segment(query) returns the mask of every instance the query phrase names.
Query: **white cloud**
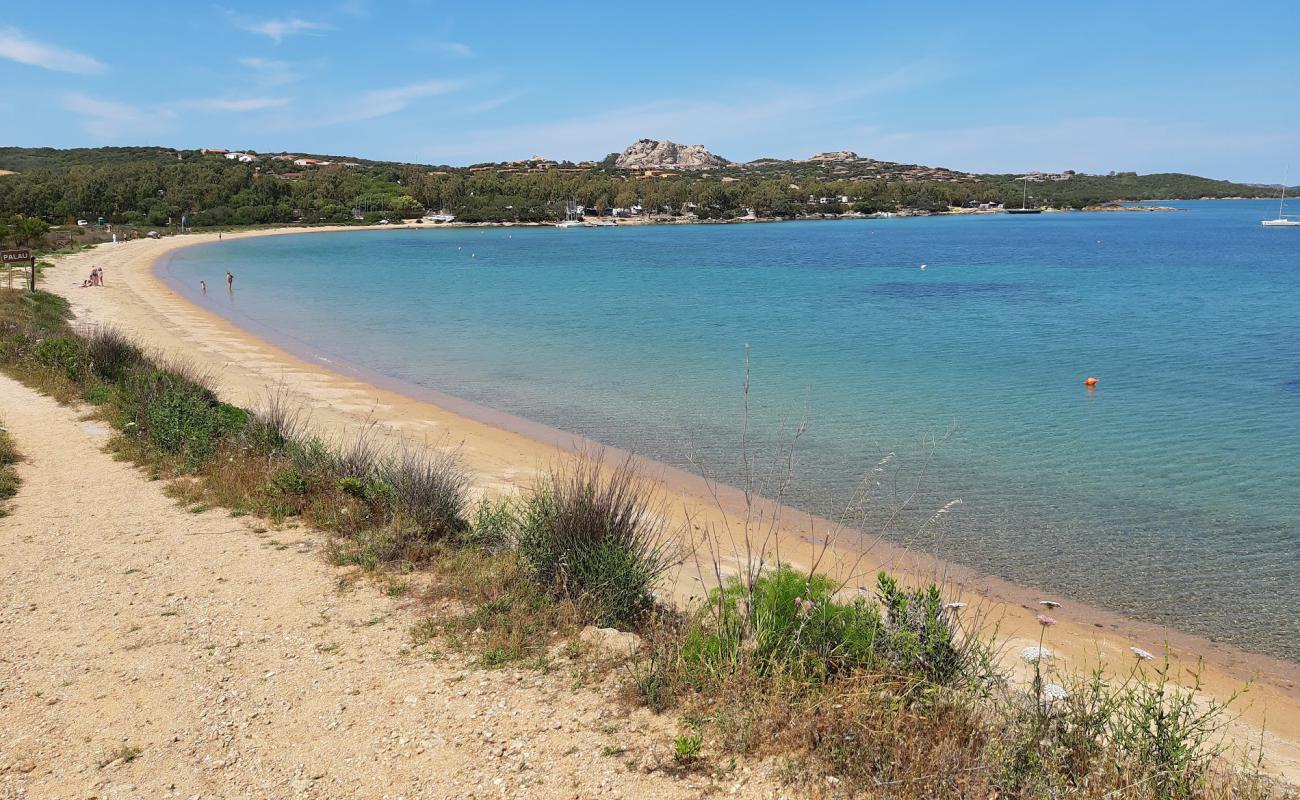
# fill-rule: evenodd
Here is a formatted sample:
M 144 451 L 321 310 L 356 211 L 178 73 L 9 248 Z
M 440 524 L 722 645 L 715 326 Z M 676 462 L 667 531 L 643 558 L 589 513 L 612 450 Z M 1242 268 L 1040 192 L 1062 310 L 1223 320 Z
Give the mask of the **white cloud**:
M 182 108 L 189 108 L 202 111 L 225 112 L 247 112 L 283 106 L 291 101 L 287 98 L 263 97 L 251 97 L 249 98 L 216 98 L 182 101 L 176 105 Z
M 834 118 L 867 97 L 905 90 L 935 78 L 934 70 L 925 65 L 913 65 L 876 78 L 847 85 L 809 89 L 766 84 L 727 91 L 725 100 L 666 100 L 614 109 L 565 120 L 474 132 L 459 141 L 450 141 L 421 155 L 436 162 L 465 157 L 475 160 L 517 157 L 524 152 L 545 152 L 549 157 L 575 159 L 598 158 L 641 137 L 669 138 L 683 144 L 704 144 L 725 157 L 740 159 L 776 153 L 734 153 L 726 145 L 769 148 L 776 142 L 807 149 L 807 153 L 796 151 L 786 155 L 803 155 L 841 145 L 825 143 L 827 139 L 840 136 Z
M 233 15 L 232 20 L 235 27 L 248 32 L 265 36 L 278 44 L 285 38 L 289 36 L 319 31 L 329 30 L 330 26 L 323 23 L 310 21 L 295 17 L 280 19 L 255 19 L 238 15 Z
M 303 76 L 292 63 L 285 61 L 255 57 L 245 57 L 238 59 L 238 63 L 253 73 L 255 82 L 265 87 L 280 86 L 300 81 Z
M 124 103 L 101 99 L 75 92 L 64 95 L 62 102 L 64 108 L 84 117 L 83 127 L 86 132 L 98 138 L 111 139 L 131 135 L 152 134 L 164 129 L 174 113 L 165 109 L 147 110 Z
M 525 94 L 521 91 L 515 91 L 501 96 L 489 98 L 469 105 L 460 110 L 464 113 L 469 114 L 482 113 L 493 110 L 514 101 Z
M 394 88 L 368 91 L 350 100 L 340 100 L 339 104 L 343 109 L 341 113 L 323 121 L 323 124 L 360 121 L 380 117 L 403 110 L 416 100 L 451 93 L 464 88 L 466 82 L 455 80 L 430 80 Z
M 463 43 L 451 41 L 434 43 L 434 49 L 443 55 L 456 58 L 468 58 L 474 55 L 472 48 L 468 45 Z
M 95 73 L 105 70 L 105 65 L 88 55 L 31 40 L 15 28 L 0 28 L 0 58 L 6 58 L 20 63 L 56 71 L 74 73 Z

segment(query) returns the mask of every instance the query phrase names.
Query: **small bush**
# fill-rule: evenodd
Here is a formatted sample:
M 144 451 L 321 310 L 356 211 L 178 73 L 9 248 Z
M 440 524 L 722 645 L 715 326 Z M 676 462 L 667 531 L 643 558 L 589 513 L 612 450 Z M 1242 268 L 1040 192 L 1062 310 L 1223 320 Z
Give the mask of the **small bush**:
M 70 380 L 78 381 L 87 365 L 87 355 L 80 339 L 70 335 L 51 336 L 39 342 L 33 350 L 33 356 L 36 362 L 47 368 L 61 372 Z
M 82 336 L 90 368 L 102 380 L 112 383 L 121 380 L 132 370 L 145 362 L 144 352 L 124 334 L 115 328 L 109 327 L 97 326 L 88 329 Z
M 680 764 L 689 764 L 697 759 L 702 749 L 703 737 L 699 734 L 683 734 L 676 737 L 674 744 L 674 760 Z
M 173 367 L 165 368 L 148 367 L 132 371 L 123 383 L 120 404 L 122 427 L 134 426 L 153 448 L 164 454 L 180 456 L 191 470 L 197 468 L 211 459 L 222 439 L 240 432 L 247 422 L 247 413 L 240 409 L 218 401 L 214 394 L 195 377 Z
M 684 637 L 681 654 L 687 680 L 698 686 L 743 668 L 764 675 L 782 674 L 818 683 L 860 670 L 885 669 L 897 674 L 916 676 L 930 683 L 947 684 L 957 680 L 971 661 L 955 644 L 955 630 L 945 615 L 937 587 L 904 592 L 890 576 L 879 574 L 877 600 L 860 595 L 848 601 L 836 600 L 837 586 L 825 576 L 804 574 L 784 564 L 758 577 L 751 587 L 737 577 L 713 592 Z
M 242 443 L 254 452 L 269 455 L 285 452 L 290 444 L 302 440 L 305 436 L 306 424 L 299 407 L 293 403 L 286 388 L 281 386 L 273 390 L 268 390 L 265 402 L 248 416 L 248 422 L 241 434 Z
M 306 494 L 308 487 L 307 482 L 295 467 L 292 466 L 279 470 L 272 474 L 270 483 L 274 491 L 284 494 Z
M 20 461 L 21 457 L 12 439 L 6 431 L 0 430 L 0 500 L 7 500 L 16 494 L 21 482 L 14 465 Z
M 111 402 L 113 398 L 113 393 L 111 388 L 103 384 L 95 384 L 83 392 L 82 399 L 92 405 L 105 405 Z
M 650 487 L 636 475 L 630 459 L 606 473 L 599 460 L 580 459 L 564 471 L 557 471 L 523 503 L 518 541 L 519 554 L 541 584 L 560 596 L 583 603 L 601 625 L 629 626 L 635 624 L 654 603 L 653 590 L 672 564 L 662 516 L 653 499 Z
M 463 530 L 469 477 L 456 454 L 440 450 L 405 448 L 379 468 L 379 478 L 391 491 L 391 506 L 394 517 L 420 541 L 426 543 L 447 539 Z
M 517 537 L 520 523 L 515 502 L 508 498 L 497 501 L 485 498 L 477 505 L 471 525 L 462 537 L 462 541 L 466 544 L 488 550 L 496 550 L 509 546 Z

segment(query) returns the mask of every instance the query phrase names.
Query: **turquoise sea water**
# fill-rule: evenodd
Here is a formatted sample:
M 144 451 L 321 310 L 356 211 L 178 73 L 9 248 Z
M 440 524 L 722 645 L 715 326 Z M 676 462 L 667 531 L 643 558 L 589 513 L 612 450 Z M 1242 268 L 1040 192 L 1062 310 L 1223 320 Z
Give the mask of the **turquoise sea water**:
M 703 462 L 716 477 L 737 481 L 745 342 L 750 344 L 752 426 L 758 451 L 770 454 L 806 418 L 791 502 L 816 512 L 833 512 L 868 478 L 872 494 L 859 523 L 994 575 L 1300 662 L 1300 370 L 1300 232 L 1259 226 L 1273 212 L 1268 202 L 1182 202 L 1178 213 L 1064 214 L 570 230 L 507 228 L 326 233 L 223 242 L 181 250 L 163 271 L 186 296 L 306 352 L 355 364 L 671 463 Z M 939 507 L 960 498 L 937 525 L 924 525 Z M 902 514 L 891 513 L 914 486 L 920 489 Z M 226 269 L 237 274 L 233 298 L 223 290 Z M 1101 379 L 1094 392 L 1081 385 L 1089 374 Z M 196 296 L 200 278 L 210 286 L 207 298 Z

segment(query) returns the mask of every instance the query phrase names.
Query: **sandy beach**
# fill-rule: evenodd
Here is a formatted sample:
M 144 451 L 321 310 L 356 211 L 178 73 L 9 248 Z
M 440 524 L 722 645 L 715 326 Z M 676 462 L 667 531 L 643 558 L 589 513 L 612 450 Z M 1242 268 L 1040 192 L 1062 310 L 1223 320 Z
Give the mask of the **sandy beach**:
M 155 272 L 158 260 L 182 247 L 215 241 L 218 235 L 205 233 L 109 245 L 54 259 L 55 266 L 43 274 L 44 288 L 67 296 L 80 323 L 113 325 L 167 356 L 196 365 L 226 401 L 251 407 L 261 402 L 269 389 L 279 386 L 311 413 L 311 426 L 325 437 L 347 438 L 372 422 L 388 435 L 436 446 L 458 448 L 481 494 L 509 493 L 531 484 L 552 462 L 593 445 L 577 437 L 434 393 L 417 392 L 362 374 L 346 374 L 277 347 L 176 295 Z M 1144 622 L 1123 618 L 1065 597 L 1053 597 L 1065 604 L 1053 614 L 1060 623 L 1048 632 L 1048 642 L 1066 669 L 1087 669 L 1096 664 L 1125 673 L 1133 663 L 1130 646 L 1157 653 L 1167 646 L 1172 656 L 1189 669 L 1203 658 L 1202 683 L 1208 694 L 1225 699 L 1250 681 L 1249 693 L 1234 706 L 1241 715 L 1235 732 L 1258 743 L 1262 726 L 1267 770 L 1300 781 L 1300 667 Z M 833 549 L 821 561 L 828 571 L 864 585 L 881 566 L 923 577 L 941 573 L 969 605 L 996 623 L 1009 658 L 1040 639 L 1034 616 L 1041 593 L 880 543 L 864 554 L 850 545 L 858 538 L 836 534 L 832 523 L 782 508 L 775 544 L 784 560 L 806 565 L 818 557 L 815 542 L 833 538 Z M 662 465 L 645 464 L 646 473 L 662 485 L 674 530 L 698 551 L 705 531 L 740 531 L 743 527 L 744 498 L 737 490 L 712 488 L 702 479 Z M 674 594 L 683 602 L 699 596 L 705 587 L 694 559 L 687 559 L 677 577 Z M 94 265 L 105 269 L 105 287 L 84 290 L 78 284 Z M 224 239 L 323 231 L 292 228 L 224 234 Z M 224 292 L 224 286 L 208 286 L 209 293 Z M 722 550 L 732 552 L 732 541 L 723 541 Z

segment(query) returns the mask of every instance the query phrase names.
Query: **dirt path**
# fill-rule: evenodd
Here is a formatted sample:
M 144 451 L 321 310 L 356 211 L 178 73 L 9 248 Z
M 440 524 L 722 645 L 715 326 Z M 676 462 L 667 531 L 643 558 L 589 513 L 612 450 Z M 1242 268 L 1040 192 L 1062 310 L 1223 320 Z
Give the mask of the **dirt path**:
M 320 538 L 300 530 L 264 532 L 219 510 L 195 514 L 176 506 L 155 483 L 101 451 L 109 430 L 0 375 L 0 415 L 28 461 L 20 466 L 24 481 L 10 517 L 0 520 L 0 798 L 291 798 L 701 797 L 716 794 L 761 798 L 777 792 L 743 767 L 723 778 L 673 774 L 669 756 L 674 722 L 641 713 L 621 717 L 598 689 L 575 689 L 573 664 L 548 673 L 472 670 L 460 654 L 408 649 L 411 614 L 367 584 L 341 589 L 340 572 L 319 557 Z

